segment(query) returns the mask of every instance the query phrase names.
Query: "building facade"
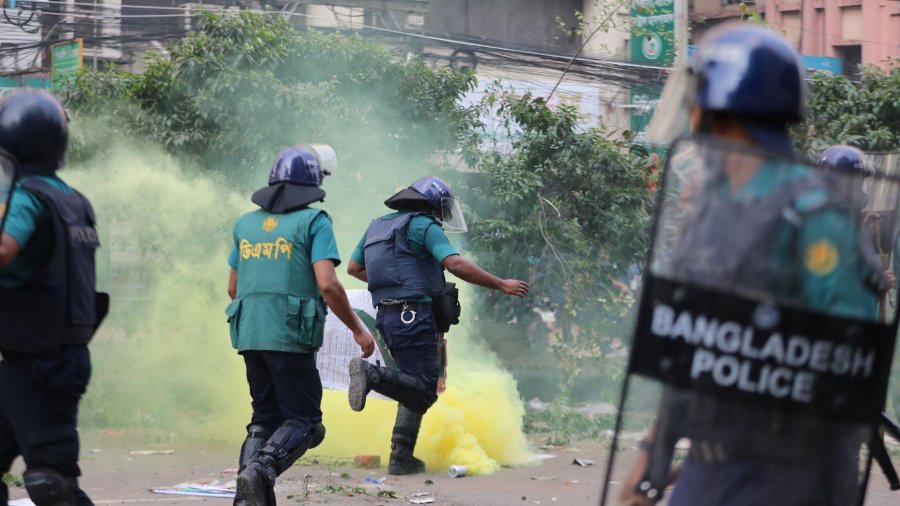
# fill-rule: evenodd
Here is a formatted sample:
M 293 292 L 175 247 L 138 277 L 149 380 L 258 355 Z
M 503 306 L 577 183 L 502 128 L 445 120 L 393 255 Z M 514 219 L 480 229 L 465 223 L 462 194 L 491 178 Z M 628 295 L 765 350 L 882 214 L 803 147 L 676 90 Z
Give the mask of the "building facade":
M 896 59 L 900 58 L 900 0 L 755 0 L 691 0 L 690 5 L 690 16 L 693 41 L 699 40 L 706 31 L 723 22 L 733 21 L 752 16 L 757 16 L 772 28 L 782 33 L 803 56 L 810 57 L 836 58 L 840 60 L 840 71 L 847 75 L 855 75 L 859 65 L 875 64 L 886 70 L 897 65 Z

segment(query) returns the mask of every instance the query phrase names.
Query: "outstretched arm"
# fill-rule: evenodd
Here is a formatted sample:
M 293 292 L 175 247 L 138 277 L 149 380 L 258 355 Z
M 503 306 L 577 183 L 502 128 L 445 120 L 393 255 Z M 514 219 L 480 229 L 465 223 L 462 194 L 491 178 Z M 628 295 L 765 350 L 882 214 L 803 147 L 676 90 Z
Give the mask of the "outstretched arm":
M 442 262 L 442 265 L 450 272 L 457 277 L 467 282 L 488 288 L 498 290 L 505 294 L 522 298 L 528 293 L 529 285 L 524 281 L 513 279 L 501 279 L 460 256 L 459 254 L 447 256 Z
M 374 338 L 365 326 L 358 319 L 352 309 L 343 287 L 337 277 L 334 264 L 331 259 L 322 259 L 313 264 L 314 271 L 319 289 L 323 298 L 328 306 L 335 314 L 352 332 L 357 343 L 361 348 L 363 358 L 369 357 L 374 351 Z

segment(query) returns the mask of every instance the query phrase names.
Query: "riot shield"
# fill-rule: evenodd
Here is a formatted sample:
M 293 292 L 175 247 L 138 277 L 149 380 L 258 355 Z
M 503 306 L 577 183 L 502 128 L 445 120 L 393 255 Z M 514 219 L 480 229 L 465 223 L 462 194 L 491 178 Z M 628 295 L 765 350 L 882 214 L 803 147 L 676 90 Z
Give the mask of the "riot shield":
M 888 289 L 876 252 L 871 215 L 876 211 L 888 237 L 896 238 L 897 176 L 879 173 L 870 176 L 823 173 L 798 161 L 704 137 L 677 140 L 667 156 L 649 255 L 601 504 L 606 504 L 614 487 L 624 504 L 654 504 L 667 496 L 670 505 L 683 506 L 753 505 L 840 506 L 862 504 L 870 460 L 865 446 L 875 439 L 886 396 L 897 324 L 893 309 L 879 320 L 879 306 L 896 304 L 883 298 Z M 637 448 L 627 448 L 637 433 L 647 435 Z M 617 453 L 623 453 L 624 466 L 616 468 Z
M 4 151 L 0 149 L 0 235 L 3 232 L 6 220 L 6 211 L 9 205 L 12 194 L 17 177 L 17 166 L 13 157 Z

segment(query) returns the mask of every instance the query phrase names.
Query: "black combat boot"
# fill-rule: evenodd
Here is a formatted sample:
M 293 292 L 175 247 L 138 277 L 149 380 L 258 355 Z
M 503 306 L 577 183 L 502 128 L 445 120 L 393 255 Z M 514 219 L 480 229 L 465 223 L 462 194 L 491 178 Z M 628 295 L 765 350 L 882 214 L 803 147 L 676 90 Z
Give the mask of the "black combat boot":
M 348 390 L 348 398 L 351 408 L 355 411 L 360 411 L 365 407 L 366 397 L 369 392 L 373 390 L 385 396 L 393 399 L 405 405 L 412 412 L 422 414 L 436 401 L 437 395 L 433 388 L 429 388 L 420 378 L 401 371 L 380 366 L 375 366 L 356 356 L 350 361 L 349 368 L 350 383 Z
M 276 473 L 273 467 L 257 460 L 250 463 L 238 474 L 234 504 L 238 506 L 276 506 L 274 491 Z
M 412 412 L 405 405 L 399 404 L 392 439 L 391 452 L 389 460 L 388 471 L 390 475 L 404 475 L 422 473 L 426 470 L 425 463 L 413 455 L 423 415 Z

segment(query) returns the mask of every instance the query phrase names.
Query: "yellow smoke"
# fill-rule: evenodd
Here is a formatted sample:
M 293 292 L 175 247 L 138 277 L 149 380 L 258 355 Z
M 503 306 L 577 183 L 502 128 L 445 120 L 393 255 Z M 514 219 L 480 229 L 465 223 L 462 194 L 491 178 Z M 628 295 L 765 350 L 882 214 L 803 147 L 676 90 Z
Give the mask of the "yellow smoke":
M 231 225 L 238 215 L 253 208 L 247 191 L 237 191 L 200 168 L 181 163 L 157 148 L 123 143 L 84 164 L 63 170 L 59 175 L 92 199 L 98 218 L 104 251 L 97 257 L 110 259 L 109 288 L 112 298 L 111 313 L 91 347 L 95 362 L 94 376 L 81 411 L 82 427 L 150 427 L 184 438 L 218 439 L 239 449 L 250 415 L 250 400 L 242 362 L 231 347 L 224 313 L 228 275 L 227 257 L 231 244 Z M 529 452 L 522 430 L 523 410 L 513 378 L 464 332 L 454 329 L 449 336 L 450 367 L 447 390 L 424 418 L 416 453 L 434 471 L 455 463 L 468 466 L 470 474 L 491 473 L 503 465 L 524 463 Z M 322 408 L 328 436 L 314 454 L 342 457 L 377 453 L 386 466 L 397 403 L 370 398 L 364 413 L 351 412 L 343 391 L 324 391 Z M 350 189 L 330 196 L 325 208 L 334 214 L 356 214 L 356 229 L 385 209 L 377 201 L 363 209 L 354 199 L 354 174 L 346 172 L 343 179 L 328 182 L 329 187 Z M 344 230 L 335 222 L 343 258 L 347 258 L 360 230 Z M 268 171 L 261 169 L 258 178 L 263 185 Z
M 466 465 L 470 474 L 488 474 L 499 470 L 501 465 L 514 465 L 526 463 L 529 454 L 527 441 L 522 431 L 523 407 L 517 395 L 514 381 L 509 374 L 495 368 L 477 369 L 451 365 L 448 387 L 424 417 L 416 449 L 416 456 L 425 461 L 430 470 L 444 470 L 451 465 Z M 326 441 L 311 454 L 339 457 L 352 457 L 358 455 L 379 455 L 383 464 L 387 463 L 390 450 L 390 440 L 397 407 L 397 402 L 372 398 L 368 399 L 364 411 L 357 413 L 349 409 L 346 392 L 325 390 L 322 405 L 327 432 Z
M 524 410 L 512 375 L 501 369 L 491 354 L 481 344 L 472 340 L 465 326 L 453 327 L 448 335 L 449 370 L 446 390 L 424 416 L 415 454 L 424 461 L 430 470 L 444 471 L 451 465 L 466 465 L 469 474 L 488 474 L 499 470 L 500 466 L 524 464 L 528 459 L 529 447 L 522 429 Z M 313 454 L 343 457 L 368 454 L 380 456 L 383 464 L 387 464 L 390 448 L 390 439 L 398 403 L 369 397 L 362 413 L 350 411 L 345 391 L 325 391 L 323 397 L 324 421 L 329 433 L 323 443 Z M 462 287 L 462 294 L 465 299 L 471 288 Z M 473 312 L 464 308 L 464 314 Z

